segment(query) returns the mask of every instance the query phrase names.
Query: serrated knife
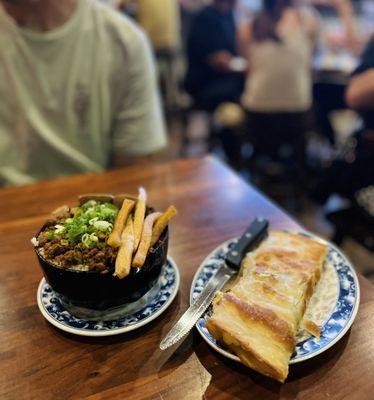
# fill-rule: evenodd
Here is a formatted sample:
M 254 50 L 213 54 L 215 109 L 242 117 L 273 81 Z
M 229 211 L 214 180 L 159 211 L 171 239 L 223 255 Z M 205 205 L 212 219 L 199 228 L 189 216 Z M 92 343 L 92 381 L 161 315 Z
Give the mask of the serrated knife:
M 160 349 L 164 350 L 173 345 L 183 338 L 193 327 L 200 317 L 210 305 L 217 291 L 221 289 L 228 281 L 231 277 L 238 273 L 241 262 L 246 253 L 263 239 L 267 235 L 268 221 L 262 218 L 256 218 L 245 231 L 238 241 L 230 250 L 225 257 L 222 264 L 194 302 L 187 310 L 160 343 Z

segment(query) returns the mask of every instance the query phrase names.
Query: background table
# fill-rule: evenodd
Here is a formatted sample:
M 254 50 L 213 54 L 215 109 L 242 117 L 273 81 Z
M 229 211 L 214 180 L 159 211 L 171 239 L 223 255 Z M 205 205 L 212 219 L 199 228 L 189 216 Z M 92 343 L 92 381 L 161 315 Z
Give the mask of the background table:
M 361 277 L 361 305 L 355 324 L 341 341 L 325 353 L 307 362 L 291 366 L 287 384 L 281 385 L 236 363 L 227 360 L 217 354 L 194 331 L 174 353 L 158 350 L 160 340 L 187 307 L 191 282 L 198 265 L 213 248 L 229 238 L 241 233 L 253 217 L 260 215 L 268 217 L 273 228 L 298 228 L 297 223 L 263 196 L 247 185 L 219 162 L 211 158 L 199 160 L 183 160 L 150 167 L 137 167 L 96 175 L 85 175 L 0 191 L 0 399 L 7 399 L 134 399 L 169 399 L 176 400 L 217 399 L 372 399 L 374 391 L 374 288 L 368 281 Z M 84 338 L 64 333 L 50 325 L 39 313 L 36 302 L 36 290 L 42 276 L 30 243 L 30 239 L 52 209 L 62 204 L 75 204 L 77 194 L 88 192 L 136 193 L 138 185 L 144 185 L 148 189 L 150 203 L 161 210 L 170 204 L 175 204 L 179 210 L 178 218 L 172 223 L 170 252 L 181 269 L 181 285 L 179 294 L 166 312 L 148 325 L 131 333 L 107 338 Z

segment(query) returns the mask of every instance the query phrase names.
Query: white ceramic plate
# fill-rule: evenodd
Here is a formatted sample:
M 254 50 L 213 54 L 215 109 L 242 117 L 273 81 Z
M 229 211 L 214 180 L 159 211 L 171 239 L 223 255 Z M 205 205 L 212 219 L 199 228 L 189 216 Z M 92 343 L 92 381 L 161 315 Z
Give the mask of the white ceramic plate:
M 322 327 L 320 338 L 316 338 L 304 333 L 300 333 L 295 351 L 290 360 L 290 364 L 298 363 L 313 357 L 325 351 L 341 339 L 351 326 L 356 316 L 360 300 L 360 293 L 358 280 L 354 269 L 349 261 L 335 245 L 308 232 L 297 232 L 300 234 L 308 236 L 329 246 L 329 251 L 324 265 L 325 270 L 307 309 L 313 316 L 313 320 L 319 322 Z M 202 263 L 196 273 L 193 280 L 190 293 L 190 304 L 196 299 L 223 261 L 225 255 L 237 239 L 232 239 L 217 247 Z M 209 316 L 210 309 L 197 321 L 196 326 L 203 339 L 215 350 L 224 356 L 235 361 L 240 361 L 238 357 L 215 340 L 206 328 L 206 320 Z
M 144 296 L 136 302 L 137 304 L 132 303 L 134 311 L 123 317 L 116 320 L 108 321 L 94 321 L 78 318 L 70 314 L 64 307 L 59 298 L 48 284 L 44 278 L 40 282 L 37 293 L 37 301 L 39 309 L 48 322 L 62 330 L 77 335 L 98 337 L 115 335 L 131 331 L 141 327 L 152 321 L 165 311 L 173 301 L 179 289 L 180 280 L 178 267 L 171 257 L 168 257 L 167 263 L 163 266 L 158 280 L 154 287 Z

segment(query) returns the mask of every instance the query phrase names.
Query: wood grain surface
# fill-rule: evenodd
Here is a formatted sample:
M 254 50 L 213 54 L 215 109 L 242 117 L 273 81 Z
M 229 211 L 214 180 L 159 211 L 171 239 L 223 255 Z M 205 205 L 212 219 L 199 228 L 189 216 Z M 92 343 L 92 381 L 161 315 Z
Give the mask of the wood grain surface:
M 191 333 L 179 348 L 163 352 L 158 349 L 159 342 L 188 306 L 189 289 L 196 269 L 208 253 L 222 242 L 241 233 L 254 216 L 262 215 L 269 219 L 273 228 L 299 228 L 299 224 L 217 161 L 209 157 L 199 160 L 181 160 L 165 164 L 136 167 L 100 174 L 83 175 L 0 191 L 0 399 L 168 399 L 172 400 L 219 399 L 372 399 L 374 392 L 374 288 L 368 281 L 361 277 L 361 305 L 356 321 L 344 338 L 329 350 L 309 361 L 292 366 L 286 383 L 281 385 L 238 364 L 227 360 L 212 351 L 196 332 Z M 146 326 L 130 333 L 107 338 L 85 338 L 67 334 L 51 326 L 40 314 L 36 302 L 36 290 L 42 275 L 29 240 L 43 222 L 50 211 L 62 204 L 76 204 L 78 194 L 87 192 L 136 193 L 138 185 L 146 186 L 149 196 L 149 204 L 162 211 L 171 203 L 179 209 L 179 214 L 171 226 L 170 253 L 180 267 L 181 283 L 179 294 L 166 312 Z

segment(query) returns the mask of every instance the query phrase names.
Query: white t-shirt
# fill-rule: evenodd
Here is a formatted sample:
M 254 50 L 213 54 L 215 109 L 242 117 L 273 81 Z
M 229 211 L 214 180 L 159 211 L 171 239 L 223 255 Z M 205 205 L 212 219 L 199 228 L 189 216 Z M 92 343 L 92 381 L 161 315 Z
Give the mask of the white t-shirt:
M 20 29 L 0 6 L 0 184 L 22 184 L 74 173 L 99 171 L 106 167 L 112 153 L 128 155 L 147 155 L 166 145 L 165 129 L 158 94 L 155 70 L 150 48 L 144 34 L 127 18 L 93 0 L 80 0 L 71 18 L 63 25 L 55 30 L 44 33 Z

